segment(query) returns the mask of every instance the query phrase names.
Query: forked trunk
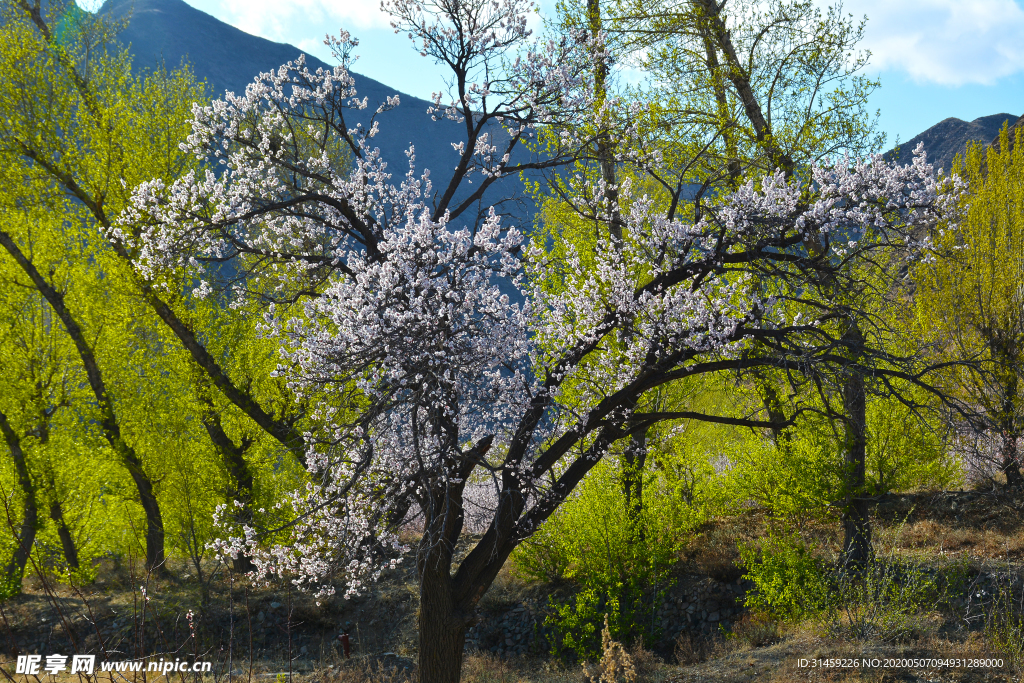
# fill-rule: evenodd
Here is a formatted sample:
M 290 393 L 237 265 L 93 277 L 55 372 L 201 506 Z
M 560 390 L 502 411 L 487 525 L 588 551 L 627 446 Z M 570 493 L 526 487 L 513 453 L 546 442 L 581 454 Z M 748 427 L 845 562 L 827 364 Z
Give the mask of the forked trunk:
M 468 622 L 453 601 L 451 580 L 442 569 L 428 568 L 422 577 L 420 586 L 418 683 L 459 683 Z

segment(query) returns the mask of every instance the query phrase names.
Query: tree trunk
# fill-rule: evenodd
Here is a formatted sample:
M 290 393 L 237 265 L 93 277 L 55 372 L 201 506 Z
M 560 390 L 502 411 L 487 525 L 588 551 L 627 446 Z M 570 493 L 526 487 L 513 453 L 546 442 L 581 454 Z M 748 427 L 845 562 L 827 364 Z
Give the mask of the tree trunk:
M 605 187 L 604 194 L 609 214 L 603 218 L 607 223 L 611 240 L 618 248 L 622 247 L 625 224 L 619 206 L 619 201 L 614 154 L 615 150 L 615 143 L 608 130 L 601 130 L 598 137 L 596 153 Z M 607 98 L 606 83 L 608 75 L 608 63 L 601 59 L 594 67 L 594 84 L 595 106 L 600 109 L 605 106 Z M 591 34 L 596 38 L 602 30 L 602 20 L 599 0 L 587 0 L 588 21 Z M 607 128 L 611 122 L 604 118 L 600 123 L 601 128 Z
M 844 410 L 846 414 L 845 455 L 846 479 L 846 496 L 842 519 L 844 531 L 844 547 L 842 563 L 848 569 L 860 574 L 869 562 L 871 551 L 871 529 L 868 511 L 868 501 L 864 498 L 866 447 L 866 399 L 864 377 L 860 372 L 850 368 L 844 389 Z M 863 340 L 858 327 L 854 324 L 847 336 L 853 346 L 858 349 Z
M 147 570 L 161 570 L 164 560 L 164 530 L 159 505 L 153 489 L 153 481 L 143 468 L 141 459 L 135 451 L 125 440 L 99 364 L 85 332 L 67 305 L 64 293 L 58 290 L 45 278 L 8 233 L 0 230 L 0 243 L 29 277 L 37 290 L 48 302 L 76 347 L 86 372 L 87 379 L 96 401 L 99 425 L 105 438 L 122 463 L 128 470 L 138 490 L 141 504 L 145 512 L 147 523 L 146 544 Z
M 779 147 L 773 136 L 771 127 L 751 86 L 750 75 L 744 68 L 733 43 L 726 21 L 720 14 L 726 3 L 719 4 L 716 0 L 696 0 L 695 5 L 701 12 L 717 48 L 721 51 L 725 61 L 724 72 L 731 81 L 742 104 L 747 117 L 754 129 L 757 140 L 772 160 L 784 173 L 787 180 L 793 176 L 796 166 L 789 154 Z
M 1009 430 L 1005 430 L 1002 435 L 1002 443 L 1000 449 L 1000 454 L 1001 458 L 1000 469 L 1005 476 L 1007 485 L 1011 487 L 1019 487 L 1024 485 L 1024 477 L 1021 473 L 1021 465 L 1017 445 L 1019 435 Z
M 699 23 L 699 30 L 704 45 L 710 77 L 712 81 L 715 95 L 717 115 L 719 120 L 719 127 L 725 143 L 727 164 L 729 175 L 730 186 L 734 189 L 738 186 L 742 173 L 742 169 L 738 156 L 738 148 L 732 118 L 729 110 L 728 97 L 723 79 L 722 70 L 720 65 L 709 22 L 705 16 Z
M 4 592 L 10 590 L 14 594 L 20 593 L 21 580 L 31 551 L 38 526 L 38 514 L 35 487 L 29 475 L 27 464 L 20 438 L 10 425 L 5 414 L 0 411 L 0 427 L 15 464 L 16 477 L 24 497 L 21 529 L 16 538 L 16 546 L 11 560 L 4 569 Z M 13 534 L 13 520 L 8 519 Z
M 76 570 L 79 568 L 79 560 L 76 547 L 72 533 L 65 520 L 60 501 L 54 497 L 49 507 L 49 514 L 51 519 L 56 523 L 59 537 L 61 542 L 65 560 L 70 568 Z
M 418 626 L 419 646 L 418 683 L 459 683 L 468 622 L 465 615 L 457 607 L 454 600 L 452 581 L 448 574 L 447 567 L 441 567 L 432 562 L 423 569 L 420 584 L 420 600 Z
M 141 462 L 136 458 L 127 463 L 129 471 L 135 483 L 140 495 L 140 502 L 143 508 L 147 521 L 146 540 L 146 570 L 160 572 L 164 571 L 165 553 L 164 547 L 165 535 L 160 508 L 155 494 L 152 481 L 142 469 Z
M 631 534 L 634 540 L 641 542 L 645 539 L 641 522 L 643 504 L 643 476 L 648 452 L 646 440 L 648 431 L 644 430 L 631 436 L 626 446 L 623 459 L 622 485 L 625 503 L 625 510 L 626 516 L 631 526 Z

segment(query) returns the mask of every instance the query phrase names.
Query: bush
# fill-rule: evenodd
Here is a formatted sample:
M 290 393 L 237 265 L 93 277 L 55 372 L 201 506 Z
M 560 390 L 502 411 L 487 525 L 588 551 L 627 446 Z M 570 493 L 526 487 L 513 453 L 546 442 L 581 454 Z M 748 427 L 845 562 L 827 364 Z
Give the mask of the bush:
M 565 602 L 549 597 L 549 607 L 552 611 L 545 620 L 545 624 L 550 630 L 551 654 L 561 659 L 567 659 L 573 654 L 581 660 L 593 660 L 600 651 L 595 645 L 598 619 L 605 615 L 606 620 L 610 617 L 616 625 L 621 621 L 617 598 L 603 595 L 596 588 L 585 588 Z
M 794 621 L 819 613 L 824 606 L 822 597 L 828 594 L 829 586 L 825 564 L 813 554 L 814 546 L 809 546 L 794 532 L 784 535 L 777 535 L 771 531 L 759 549 L 751 544 L 740 544 L 741 563 L 747 572 L 744 576 L 755 584 L 755 589 L 747 594 L 745 602 L 747 607 L 772 617 L 786 621 Z
M 936 577 L 926 570 L 901 561 L 893 555 L 883 558 L 875 558 L 861 571 L 834 569 L 825 560 L 815 556 L 813 545 L 808 545 L 795 533 L 780 535 L 771 533 L 760 549 L 745 544 L 740 547 L 742 562 L 748 571 L 744 576 L 754 582 L 755 590 L 747 594 L 746 605 L 768 616 L 787 621 L 796 621 L 810 618 L 820 621 L 828 635 L 876 639 L 885 641 L 904 640 L 914 635 L 920 626 L 920 617 L 943 601 Z
M 512 556 L 514 571 L 527 578 L 547 581 L 563 579 L 572 581 L 578 588 L 567 598 L 551 598 L 546 622 L 552 653 L 564 660 L 591 660 L 600 656 L 602 623 L 608 615 L 611 638 L 621 642 L 651 644 L 659 635 L 652 615 L 667 587 L 668 571 L 676 559 L 680 535 L 670 508 L 671 501 L 658 477 L 649 473 L 645 481 L 645 504 L 638 519 L 632 519 L 624 513 L 625 501 L 615 463 L 603 462 L 597 466 L 569 500 L 526 542 Z

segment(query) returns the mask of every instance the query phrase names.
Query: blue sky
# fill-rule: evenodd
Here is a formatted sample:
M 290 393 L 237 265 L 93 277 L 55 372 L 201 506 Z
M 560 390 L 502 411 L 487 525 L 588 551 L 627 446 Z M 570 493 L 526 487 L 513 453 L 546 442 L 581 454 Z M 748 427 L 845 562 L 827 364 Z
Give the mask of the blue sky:
M 903 142 L 941 120 L 951 116 L 967 120 L 994 113 L 1024 114 L 1024 0 L 846 0 L 843 10 L 869 19 L 863 47 L 872 51 L 872 62 L 867 74 L 880 77 L 883 85 L 873 96 L 873 107 L 881 109 L 881 126 L 893 144 L 897 135 Z M 418 55 L 404 35 L 395 35 L 376 0 L 185 0 L 189 4 L 252 34 L 296 46 L 331 63 L 330 52 L 323 44 L 324 35 L 344 27 L 361 40 L 354 70 L 404 92 L 424 98 L 443 87 L 443 70 Z M 543 0 L 539 6 L 542 13 L 552 10 L 554 0 Z

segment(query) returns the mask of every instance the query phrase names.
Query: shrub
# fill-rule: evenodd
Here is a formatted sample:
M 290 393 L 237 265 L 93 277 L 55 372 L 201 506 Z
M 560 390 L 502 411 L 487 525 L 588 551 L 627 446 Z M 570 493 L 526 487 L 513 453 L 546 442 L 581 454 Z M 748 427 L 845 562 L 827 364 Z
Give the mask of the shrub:
M 823 562 L 814 555 L 814 546 L 806 545 L 796 532 L 780 535 L 770 531 L 768 536 L 759 549 L 751 544 L 740 544 L 741 563 L 746 570 L 745 578 L 753 581 L 755 589 L 747 594 L 745 603 L 749 608 L 775 618 L 787 621 L 794 621 L 818 613 L 824 606 L 822 601 L 828 590 L 827 571 Z
M 655 609 L 664 595 L 665 590 L 652 590 L 646 580 L 656 575 L 649 566 L 644 567 L 638 564 L 638 573 L 624 581 L 608 581 L 608 576 L 592 576 L 578 592 L 567 599 L 549 598 L 549 614 L 545 620 L 552 655 L 562 660 L 593 661 L 601 655 L 602 641 L 599 628 L 602 620 L 615 640 L 649 647 L 661 636 L 660 628 L 653 618 Z
M 658 477 L 650 473 L 646 476 L 644 505 L 637 520 L 626 515 L 621 482 L 613 463 L 603 462 L 596 467 L 572 497 L 538 531 L 513 554 L 513 567 L 518 574 L 537 580 L 571 579 L 578 589 L 567 598 L 552 598 L 549 603 L 549 614 L 545 622 L 553 654 L 563 659 L 593 660 L 600 655 L 602 622 L 607 613 L 611 637 L 620 642 L 650 644 L 659 637 L 652 614 L 667 587 L 668 570 L 676 560 L 680 534 L 670 507 L 671 501 Z
M 755 590 L 747 594 L 746 605 L 768 616 L 787 621 L 795 621 L 808 618 L 819 620 L 829 635 L 877 639 L 885 641 L 905 640 L 918 630 L 921 616 L 943 602 L 944 597 L 934 573 L 899 560 L 893 553 L 883 558 L 873 558 L 863 570 L 834 569 L 826 560 L 815 556 L 815 546 L 806 544 L 796 533 L 778 534 L 771 533 L 759 549 L 749 545 L 740 545 L 742 562 L 748 571 L 744 576 L 754 582 Z

